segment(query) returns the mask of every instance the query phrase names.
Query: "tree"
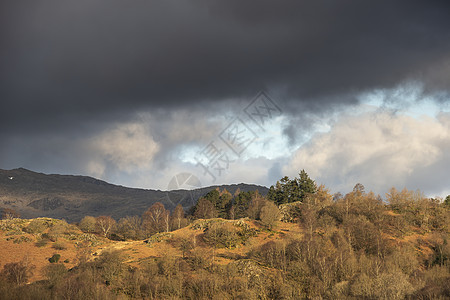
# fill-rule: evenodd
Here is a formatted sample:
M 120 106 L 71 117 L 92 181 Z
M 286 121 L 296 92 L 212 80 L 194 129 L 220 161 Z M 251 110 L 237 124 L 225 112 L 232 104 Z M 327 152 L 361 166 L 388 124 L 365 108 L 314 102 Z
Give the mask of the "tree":
M 321 185 L 317 188 L 316 192 L 305 197 L 304 202 L 305 203 L 309 206 L 313 206 L 318 210 L 330 205 L 333 203 L 333 195 L 330 194 L 328 189 L 323 185 Z
M 232 205 L 228 211 L 228 218 L 232 220 L 234 220 L 236 217 L 236 206 L 234 205 Z
M 216 211 L 216 217 L 226 218 L 228 214 L 228 211 L 232 203 L 231 201 L 233 197 L 232 197 L 231 193 L 229 193 L 225 188 L 221 193 L 219 189 L 219 188 L 218 188 L 209 192 L 203 197 L 212 203 Z
M 353 191 L 353 192 L 359 194 L 357 195 L 361 195 L 365 194 L 365 188 L 363 184 L 359 183 L 358 183 L 354 186 Z
M 212 190 L 205 195 L 204 198 L 208 200 L 215 206 L 220 202 L 220 193 L 218 188 L 213 190 Z
M 259 194 L 258 191 L 249 191 L 247 192 L 241 192 L 235 196 L 233 206 L 234 211 L 229 211 L 230 218 L 233 213 L 233 218 L 231 219 L 237 219 L 242 218 L 247 216 L 247 210 L 253 197 L 257 194 Z
M 105 237 L 107 237 L 116 222 L 115 221 L 112 217 L 108 216 L 100 216 L 96 218 L 96 225 L 98 229 L 103 235 Z
M 44 267 L 43 270 L 45 275 L 49 281 L 52 285 L 53 286 L 60 282 L 63 279 L 67 272 L 67 268 L 62 264 L 58 263 L 60 264 L 50 264 Z
M 183 237 L 179 238 L 178 243 L 179 241 L 179 247 L 182 252 L 182 256 L 184 259 L 189 252 L 189 251 L 193 249 L 195 246 L 193 241 L 195 240 L 195 236 L 190 236 L 188 237 Z
M 217 210 L 216 210 L 214 205 L 207 199 L 203 197 L 198 200 L 198 201 L 195 207 L 194 216 L 197 219 L 206 219 L 213 218 L 217 217 Z
M 162 221 L 163 231 L 168 232 L 170 231 L 170 226 L 171 222 L 170 213 L 167 209 L 163 214 L 161 220 L 162 218 Z
M 119 283 L 125 269 L 124 263 L 124 257 L 121 251 L 117 250 L 111 250 L 109 251 L 103 251 L 97 261 L 96 259 L 95 265 L 100 271 L 100 273 L 104 279 L 107 285 L 111 285 L 114 286 Z
M 95 217 L 91 216 L 86 216 L 80 221 L 79 226 L 80 230 L 87 233 L 93 233 L 96 231 L 96 227 L 97 221 Z
M 253 195 L 247 210 L 246 213 L 249 218 L 255 219 L 255 220 L 260 218 L 260 215 L 261 209 L 264 205 L 265 203 L 265 199 L 258 193 L 256 193 Z
M 142 221 L 140 217 L 138 216 L 128 216 L 120 219 L 118 223 L 115 227 L 115 233 L 121 238 L 125 240 L 126 239 L 139 239 L 144 238 L 144 236 L 142 228 Z
M 171 226 L 175 229 L 180 229 L 184 220 L 184 216 L 185 214 L 182 206 L 180 205 L 182 204 L 178 204 L 175 208 L 171 216 L 172 222 L 173 225 Z
M 280 182 L 278 180 L 275 186 L 272 185 L 269 189 L 267 196 L 268 199 L 279 205 L 285 203 L 284 198 L 284 194 L 282 186 Z
M 24 260 L 24 261 L 9 263 L 5 264 L 3 268 L 2 275 L 10 282 L 14 284 L 19 285 L 26 283 L 31 276 L 32 276 L 34 267 L 33 265 L 28 264 L 28 262 Z
M 165 208 L 163 204 L 159 202 L 154 203 L 146 212 L 145 211 L 142 217 L 143 221 L 143 224 L 147 231 L 151 233 L 160 232 L 166 230 L 165 218 L 168 213 Z
M 217 202 L 215 206 L 218 213 L 218 217 L 225 218 L 229 217 L 228 216 L 228 212 L 231 207 L 232 203 L 232 195 L 225 188 L 224 191 L 220 193 L 218 204 Z
M 268 199 L 274 202 L 278 205 L 288 203 L 299 201 L 303 201 L 308 195 L 316 193 L 317 187 L 315 183 L 308 175 L 304 169 L 299 174 L 299 178 L 290 179 L 286 176 L 277 182 L 275 186 L 271 186 L 268 193 Z
M 300 198 L 303 200 L 308 194 L 312 194 L 316 193 L 317 189 L 317 187 L 315 183 L 309 176 L 304 169 L 299 174 L 299 179 L 297 179 L 298 184 L 300 191 Z
M 13 209 L 8 208 L 4 208 L 2 211 L 2 219 L 10 220 L 15 218 L 19 218 L 20 216 L 20 214 Z
M 276 223 L 280 218 L 280 212 L 278 208 L 274 203 L 266 200 L 264 205 L 261 209 L 260 216 L 261 221 L 270 231 Z

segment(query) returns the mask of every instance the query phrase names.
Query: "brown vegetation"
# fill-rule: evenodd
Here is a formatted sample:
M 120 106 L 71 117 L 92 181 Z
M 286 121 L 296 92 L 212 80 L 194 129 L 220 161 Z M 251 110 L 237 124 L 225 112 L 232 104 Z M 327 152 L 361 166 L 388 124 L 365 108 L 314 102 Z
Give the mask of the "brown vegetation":
M 322 186 L 312 189 L 308 180 L 298 181 L 309 183 L 307 193 L 286 178 L 279 189 L 273 188 L 273 196 L 280 200 L 283 219 L 291 222 L 281 222 L 279 208 L 270 199 L 266 199 L 257 193 L 237 193 L 232 196 L 224 191 L 217 191 L 200 198 L 191 215 L 186 217 L 181 205 L 171 213 L 160 203 L 154 204 L 143 215 L 123 218 L 116 223 L 108 217 L 86 217 L 79 224 L 79 228 L 61 221 L 43 218 L 31 220 L 9 219 L 0 222 L 1 267 L 0 294 L 9 299 L 41 298 L 46 299 L 122 299 L 126 298 L 153 299 L 411 299 L 445 299 L 450 297 L 450 280 L 449 207 L 446 202 L 427 198 L 416 192 L 391 190 L 386 196 L 386 202 L 358 184 L 353 191 L 344 196 L 334 197 Z M 48 262 L 53 255 L 60 255 L 59 261 Z

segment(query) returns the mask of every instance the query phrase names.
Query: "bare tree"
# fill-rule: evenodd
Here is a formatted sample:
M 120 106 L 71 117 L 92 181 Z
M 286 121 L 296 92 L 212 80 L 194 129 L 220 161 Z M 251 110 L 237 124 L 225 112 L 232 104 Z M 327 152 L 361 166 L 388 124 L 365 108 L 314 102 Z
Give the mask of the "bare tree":
M 198 219 L 204 219 L 213 218 L 217 217 L 217 211 L 215 208 L 213 203 L 207 199 L 205 198 L 200 198 L 197 203 L 195 208 L 194 217 Z
M 138 216 L 127 216 L 125 217 L 120 219 L 119 221 L 115 227 L 115 233 L 117 234 L 124 239 L 138 239 L 143 238 L 142 225 L 142 221 L 140 217 Z
M 176 229 L 180 229 L 184 218 L 184 211 L 181 205 L 182 204 L 178 204 L 174 210 L 171 217 L 172 218 L 173 228 Z
M 145 211 L 142 217 L 144 226 L 147 230 L 147 231 L 154 232 L 160 232 L 165 230 L 164 219 L 165 214 L 167 214 L 167 212 L 163 204 L 159 202 L 154 203 L 146 212 Z
M 169 211 L 166 210 L 163 214 L 161 220 L 162 218 L 162 222 L 163 228 L 165 232 L 169 232 L 170 230 L 170 220 L 171 220 Z
M 3 269 L 2 274 L 8 281 L 14 284 L 19 285 L 26 283 L 33 273 L 34 265 L 30 265 L 26 259 L 22 260 L 24 261 L 9 263 L 4 265 Z
M 99 230 L 103 235 L 105 237 L 107 237 L 115 223 L 116 223 L 114 219 L 112 217 L 108 216 L 100 216 L 96 218 L 96 223 Z
M 269 201 L 265 201 L 265 205 L 261 208 L 260 215 L 261 222 L 270 229 L 274 228 L 273 227 L 280 218 L 280 212 L 278 208 L 274 203 Z
M 250 218 L 255 219 L 259 219 L 260 217 L 261 208 L 263 207 L 265 203 L 265 199 L 258 193 L 252 195 L 252 198 L 250 202 L 249 206 L 247 210 L 247 214 Z
M 19 218 L 20 216 L 19 212 L 18 214 L 14 209 L 7 208 L 4 208 L 2 212 L 2 219 L 10 220 L 15 218 Z

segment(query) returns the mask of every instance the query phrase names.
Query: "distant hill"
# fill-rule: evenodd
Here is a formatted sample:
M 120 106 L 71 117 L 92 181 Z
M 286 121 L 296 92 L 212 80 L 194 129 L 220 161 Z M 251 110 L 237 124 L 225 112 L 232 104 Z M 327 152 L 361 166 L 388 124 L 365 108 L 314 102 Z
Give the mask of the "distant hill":
M 171 210 L 179 203 L 186 209 L 193 205 L 197 199 L 215 188 L 226 189 L 233 194 L 238 188 L 242 191 L 252 191 L 257 190 L 263 195 L 267 194 L 267 187 L 247 184 L 237 184 L 205 187 L 189 191 L 185 190 L 166 191 L 131 188 L 110 184 L 104 181 L 85 176 L 62 175 L 37 173 L 23 168 L 9 170 L 0 170 L 0 208 L 11 208 L 20 213 L 22 217 L 27 218 L 45 217 L 62 218 L 70 222 L 75 222 L 87 215 L 97 216 L 102 215 L 110 215 L 117 219 L 125 216 L 140 215 L 155 202 L 162 202 L 166 208 Z

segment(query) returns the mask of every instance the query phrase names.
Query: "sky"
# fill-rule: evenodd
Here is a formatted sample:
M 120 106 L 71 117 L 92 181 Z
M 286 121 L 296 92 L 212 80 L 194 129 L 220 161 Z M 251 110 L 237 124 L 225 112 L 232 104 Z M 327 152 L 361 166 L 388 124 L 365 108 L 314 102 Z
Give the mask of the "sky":
M 45 173 L 88 175 L 124 186 L 157 189 L 239 183 L 252 183 L 269 186 L 284 176 L 295 177 L 303 168 L 319 184 L 324 184 L 333 193 L 348 193 L 357 182 L 383 197 L 390 188 L 420 190 L 430 197 L 450 195 L 449 173 L 450 165 L 450 4 L 446 1 L 287 1 L 135 0 L 31 0 L 29 1 L 0 1 L 0 169 L 23 168 Z

